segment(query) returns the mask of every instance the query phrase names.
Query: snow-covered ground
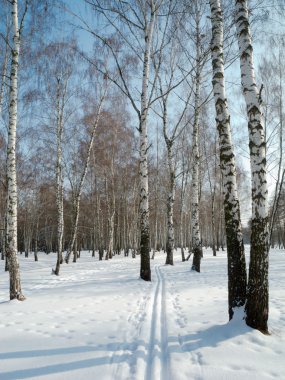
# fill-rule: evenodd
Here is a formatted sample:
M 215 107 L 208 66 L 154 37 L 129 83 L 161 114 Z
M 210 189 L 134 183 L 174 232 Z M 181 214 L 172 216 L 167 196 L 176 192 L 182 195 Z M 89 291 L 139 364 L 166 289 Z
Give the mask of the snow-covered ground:
M 1 270 L 0 275 L 0 380 L 26 379 L 117 380 L 246 380 L 285 379 L 285 251 L 272 250 L 270 254 L 270 337 L 248 328 L 241 320 L 227 321 L 227 291 L 226 256 L 224 252 L 219 252 L 217 257 L 212 257 L 210 250 L 205 250 L 200 274 L 190 271 L 190 262 L 180 263 L 180 254 L 175 254 L 175 267 L 164 266 L 165 254 L 157 254 L 155 260 L 151 260 L 153 281 L 149 284 L 139 279 L 139 256 L 135 259 L 118 256 L 109 261 L 98 261 L 98 255 L 94 260 L 88 252 L 83 252 L 77 264 L 62 264 L 60 277 L 51 275 L 51 269 L 55 264 L 55 254 L 39 254 L 39 262 L 34 262 L 32 255 L 27 259 L 20 255 L 23 291 L 27 298 L 26 302 L 8 301 L 8 274 Z

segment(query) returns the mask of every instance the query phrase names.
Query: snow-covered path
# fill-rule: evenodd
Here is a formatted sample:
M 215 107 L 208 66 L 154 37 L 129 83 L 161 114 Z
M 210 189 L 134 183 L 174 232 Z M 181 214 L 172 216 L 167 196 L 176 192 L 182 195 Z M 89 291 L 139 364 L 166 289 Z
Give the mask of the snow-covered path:
M 75 264 L 62 265 L 60 277 L 51 275 L 51 269 L 55 262 L 55 255 L 40 254 L 39 262 L 33 262 L 33 258 L 20 257 L 23 287 L 27 299 L 24 303 L 8 301 L 8 273 L 0 272 L 0 380 L 32 379 L 111 380 L 248 380 L 285 379 L 285 251 L 273 250 L 270 255 L 270 319 L 269 324 L 272 336 L 265 336 L 247 327 L 239 320 L 227 323 L 227 293 L 226 256 L 224 252 L 218 252 L 218 257 L 213 258 L 210 251 L 205 251 L 201 274 L 190 271 L 190 262 L 180 263 L 180 254 L 176 254 L 174 267 L 164 266 L 165 254 L 157 254 L 155 260 L 151 260 L 153 282 L 147 283 L 139 279 L 139 258 L 116 256 L 110 262 L 94 260 L 88 252 L 83 252 L 80 260 Z

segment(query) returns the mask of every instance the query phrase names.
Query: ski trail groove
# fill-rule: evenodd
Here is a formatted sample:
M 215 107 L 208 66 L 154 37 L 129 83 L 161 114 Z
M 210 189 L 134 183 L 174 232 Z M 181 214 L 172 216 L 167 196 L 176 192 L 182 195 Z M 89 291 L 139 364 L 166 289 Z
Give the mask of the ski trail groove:
M 160 268 L 158 268 L 158 272 L 161 278 L 161 336 L 162 358 L 161 380 L 164 380 L 171 379 L 170 369 L 169 365 L 170 359 L 168 349 L 168 336 L 167 321 L 166 300 L 165 279 L 163 274 L 161 273 Z
M 157 379 L 165 380 L 169 379 L 168 362 L 169 362 L 168 345 L 167 325 L 166 316 L 165 289 L 165 281 L 160 269 L 159 266 L 155 266 L 155 271 L 157 280 L 152 303 L 150 327 L 150 335 L 148 347 L 148 351 L 145 375 L 144 379 L 147 380 L 159 380 Z

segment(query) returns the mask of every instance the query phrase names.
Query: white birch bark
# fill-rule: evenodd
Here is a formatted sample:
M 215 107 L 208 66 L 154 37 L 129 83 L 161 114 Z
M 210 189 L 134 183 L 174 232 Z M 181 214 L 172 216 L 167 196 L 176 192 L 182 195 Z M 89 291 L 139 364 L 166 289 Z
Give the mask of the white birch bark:
M 113 210 L 109 218 L 108 219 L 108 227 L 109 231 L 108 238 L 108 245 L 106 255 L 106 259 L 111 259 L 113 255 L 114 237 L 114 222 L 115 210 Z
M 167 203 L 167 238 L 166 251 L 167 255 L 166 260 L 166 264 L 173 265 L 174 239 L 174 229 L 173 216 L 173 212 L 175 197 L 175 168 L 173 160 L 173 141 L 168 140 L 167 143 L 168 168 L 169 172 L 169 185 Z
M 210 0 L 212 28 L 212 41 L 211 46 L 212 58 L 213 78 L 212 82 L 214 94 L 216 113 L 216 124 L 219 135 L 220 163 L 222 175 L 223 194 L 226 232 L 228 263 L 228 297 L 229 319 L 233 317 L 235 307 L 244 306 L 246 298 L 246 268 L 240 216 L 240 208 L 237 188 L 235 156 L 231 136 L 230 116 L 229 114 L 225 89 L 223 46 L 223 18 L 220 0 Z
M 55 270 L 53 274 L 59 275 L 60 265 L 63 260 L 62 254 L 63 236 L 64 225 L 63 202 L 63 186 L 62 163 L 62 148 L 63 126 L 63 115 L 65 96 L 66 91 L 67 81 L 66 81 L 61 99 L 61 92 L 62 86 L 60 78 L 57 78 L 57 134 L 56 132 L 57 140 L 57 150 L 56 173 L 56 193 L 57 215 L 57 261 Z
M 185 196 L 188 185 L 189 176 L 190 168 L 192 167 L 191 158 L 188 154 L 184 158 L 184 154 L 183 152 L 182 155 L 182 172 L 183 170 L 182 177 L 181 186 L 180 203 L 181 201 L 180 208 L 180 235 L 181 255 L 182 261 L 186 261 L 185 252 L 186 249 L 187 251 L 187 238 L 188 224 L 186 221 L 186 216 L 184 212 L 184 209 L 186 205 L 187 201 Z M 183 143 L 181 148 L 184 153 L 184 143 Z M 183 141 L 185 140 L 185 136 L 183 134 Z
M 115 196 L 115 175 L 114 171 L 115 151 L 115 146 L 116 146 L 118 130 L 116 129 L 115 135 L 115 139 L 113 142 L 113 146 L 111 158 L 111 162 L 110 173 L 109 177 L 111 182 L 110 197 L 108 191 L 108 179 L 105 173 L 106 187 L 106 198 L 108 214 L 108 239 L 107 248 L 106 259 L 112 259 L 113 255 L 114 247 L 114 227 L 115 209 L 116 205 Z M 118 227 L 118 222 L 117 225 Z
M 200 273 L 200 265 L 202 254 L 202 247 L 200 230 L 199 221 L 200 223 L 199 196 L 199 165 L 200 161 L 199 142 L 198 138 L 199 128 L 199 101 L 200 103 L 199 89 L 200 84 L 197 83 L 196 86 L 195 114 L 193 128 L 192 140 L 193 148 L 192 146 L 193 152 L 192 181 L 191 186 L 191 213 L 192 235 L 192 244 L 193 258 L 192 269 Z
M 103 242 L 103 229 L 101 220 L 102 218 L 101 205 L 101 201 L 100 194 L 98 194 L 97 197 L 97 215 L 96 222 L 97 220 L 98 239 L 98 246 L 99 256 L 99 260 L 102 260 L 103 258 L 104 251 Z
M 108 238 L 106 242 L 106 251 L 105 260 L 108 260 L 112 258 L 113 242 L 113 227 L 111 217 L 111 209 L 109 193 L 108 188 L 108 181 L 106 171 L 105 174 L 105 193 L 106 203 L 107 213 L 108 233 Z M 112 248 L 109 246 L 111 245 L 110 243 L 112 240 Z
M 98 106 L 98 109 L 93 126 L 88 146 L 87 153 L 83 169 L 78 186 L 73 197 L 73 211 L 72 232 L 71 239 L 68 251 L 65 257 L 65 262 L 68 263 L 70 258 L 71 253 L 73 249 L 77 235 L 78 225 L 80 206 L 80 202 L 83 186 L 87 172 L 90 160 L 91 152 L 93 145 L 94 140 L 96 131 L 101 115 L 103 104 L 106 96 L 107 88 L 107 84 Z
M 11 54 L 10 93 L 9 100 L 9 115 L 8 134 L 7 157 L 7 218 L 6 233 L 7 237 L 6 242 L 6 254 L 8 261 L 10 280 L 10 299 L 24 300 L 25 298 L 22 292 L 21 285 L 19 265 L 17 255 L 17 192 L 16 163 L 16 141 L 17 119 L 18 85 L 18 72 L 19 60 L 20 38 L 20 32 L 18 24 L 18 4 L 17 0 L 11 0 L 12 11 L 13 33 L 13 44 Z
M 185 194 L 185 190 L 187 183 L 187 175 L 188 173 L 186 171 L 184 155 L 182 153 L 182 172 L 183 170 L 181 184 L 180 203 L 180 208 L 179 212 L 180 216 L 179 221 L 180 219 L 179 226 L 180 245 L 181 249 L 181 258 L 183 262 L 187 259 L 185 259 L 184 246 L 184 238 L 183 219 L 184 202 Z
M 200 98 L 201 76 L 200 47 L 200 34 L 199 25 L 197 22 L 196 31 L 196 64 L 195 87 L 195 108 L 193 128 L 192 139 L 192 148 L 193 154 L 192 173 L 191 196 L 191 218 L 192 240 L 192 246 L 193 256 L 192 269 L 200 273 L 200 264 L 202 256 L 202 246 L 200 230 L 200 226 L 199 193 L 199 169 L 200 163 L 199 140 L 199 129 L 200 107 Z
M 148 146 L 147 121 L 149 106 L 148 102 L 149 100 L 148 93 L 150 69 L 150 54 L 156 15 L 156 11 L 154 1 L 151 1 L 151 8 L 150 21 L 146 23 L 144 33 L 145 41 L 143 65 L 143 72 L 142 83 L 141 100 L 140 123 L 139 129 L 140 137 L 140 166 L 139 170 L 140 178 L 140 230 L 141 234 L 140 243 L 140 250 L 141 262 L 140 277 L 147 281 L 151 281 L 150 256 L 150 238 L 149 215 L 149 201 L 148 178 L 148 169 L 147 154 Z M 147 13 L 147 9 L 149 5 L 146 4 L 146 15 Z
M 249 21 L 247 0 L 236 0 L 235 5 L 236 26 L 240 57 L 241 81 L 247 109 L 248 120 L 249 142 L 251 171 L 252 195 L 252 229 L 249 274 L 246 307 L 246 323 L 250 326 L 266 333 L 268 329 L 267 323 L 268 319 L 268 254 L 269 250 L 268 231 L 268 196 L 266 172 L 266 145 L 264 127 L 264 122 L 261 107 L 261 95 L 257 87 L 255 76 L 252 41 Z
M 115 176 L 114 171 L 114 153 L 113 151 L 112 165 L 111 169 L 112 177 L 112 195 L 111 210 L 111 214 L 109 220 L 109 249 L 108 247 L 109 258 L 113 258 L 114 244 L 115 222 L 115 210 L 116 206 L 115 197 L 115 184 L 114 180 Z M 119 228 L 119 222 L 117 222 L 117 228 Z M 119 216 L 118 219 L 120 220 Z

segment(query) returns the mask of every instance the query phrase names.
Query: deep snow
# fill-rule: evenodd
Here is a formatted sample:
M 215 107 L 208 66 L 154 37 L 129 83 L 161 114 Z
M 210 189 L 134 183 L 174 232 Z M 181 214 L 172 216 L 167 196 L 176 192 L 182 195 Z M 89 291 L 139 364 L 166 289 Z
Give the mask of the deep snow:
M 245 326 L 240 314 L 233 322 L 227 322 L 227 284 L 225 252 L 218 252 L 214 258 L 210 250 L 205 250 L 200 274 L 190 271 L 190 262 L 181 263 L 179 252 L 175 254 L 175 267 L 164 266 L 165 255 L 161 253 L 151 260 L 153 281 L 149 284 L 139 279 L 139 258 L 117 256 L 109 261 L 98 261 L 98 255 L 94 260 L 89 252 L 83 252 L 78 263 L 62 264 L 60 277 L 50 275 L 56 261 L 55 254 L 39 254 L 39 262 L 34 262 L 32 255 L 27 259 L 19 255 L 22 277 L 22 287 L 27 300 L 23 302 L 8 301 L 8 274 L 3 271 L 4 261 L 0 275 L 0 380 L 25 379 L 120 380 L 246 380 L 285 379 L 285 250 L 270 250 L 270 312 L 269 327 L 272 335 L 266 336 Z

